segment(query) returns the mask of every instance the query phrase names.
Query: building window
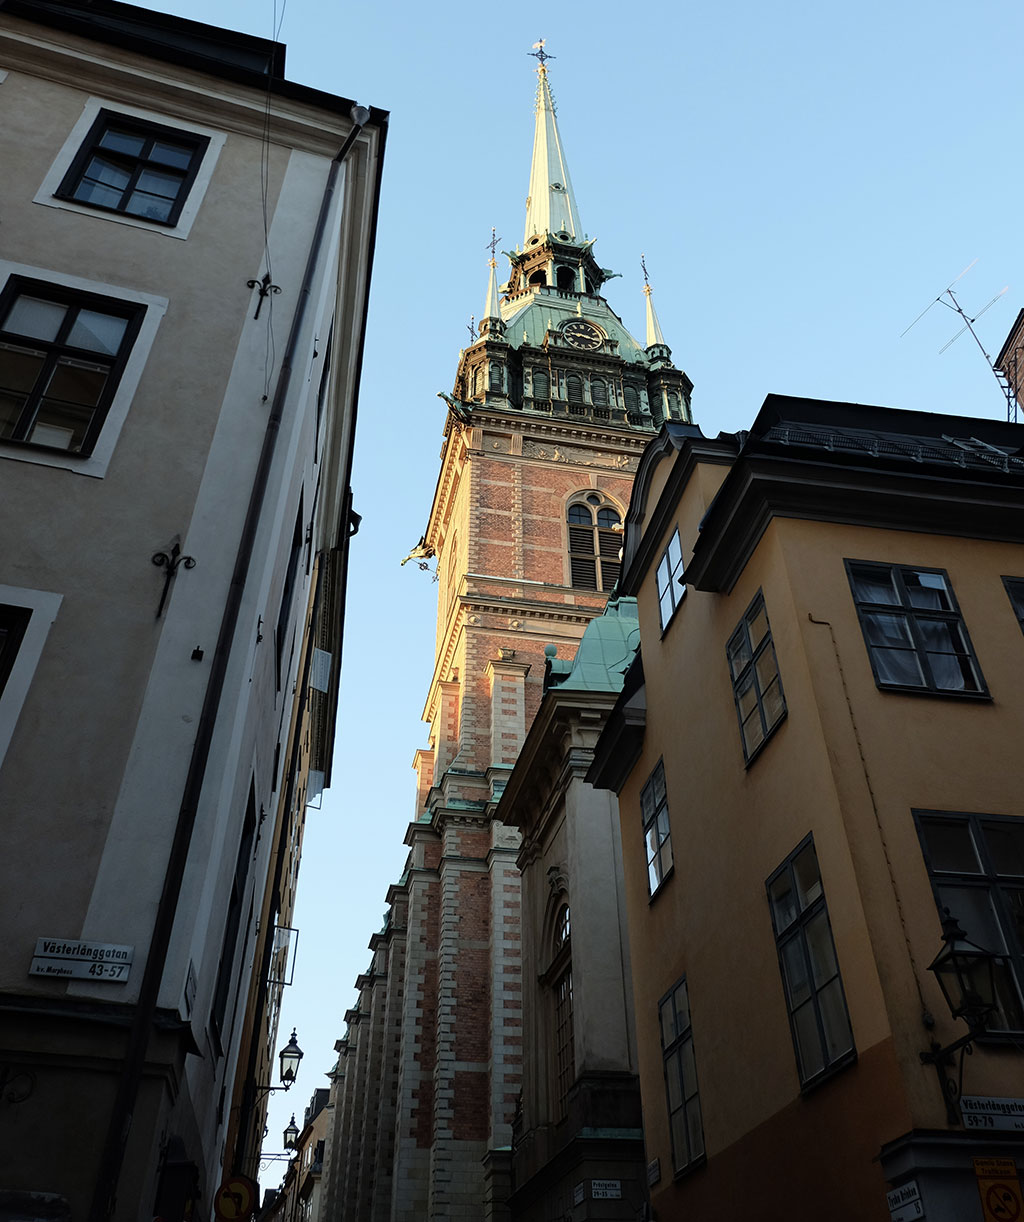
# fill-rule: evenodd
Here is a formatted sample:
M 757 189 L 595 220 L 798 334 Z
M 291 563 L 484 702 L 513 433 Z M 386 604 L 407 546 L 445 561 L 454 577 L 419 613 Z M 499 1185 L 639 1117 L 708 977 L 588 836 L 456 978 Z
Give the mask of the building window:
M 884 689 L 981 696 L 988 694 L 945 571 L 847 560 L 846 565 L 876 684 Z
M 665 629 L 681 603 L 686 591 L 686 585 L 682 582 L 683 572 L 683 562 L 678 528 L 674 533 L 659 563 L 656 574 L 657 588 L 659 600 L 661 627 Z
M 767 888 L 780 965 L 801 1085 L 806 1088 L 855 1058 L 855 1048 L 813 841 L 810 837 L 769 877 Z
M 502 379 L 501 366 L 496 362 L 491 362 L 489 368 L 489 390 L 501 392 L 502 387 Z
M 687 984 L 684 977 L 659 1004 L 659 1019 L 672 1147 L 673 1167 L 678 1174 L 704 1158 L 704 1146 L 701 1113 L 696 1073 Z
M 624 404 L 627 411 L 639 411 L 639 397 L 637 389 L 633 385 L 627 384 L 623 387 Z
M 671 842 L 671 832 L 667 804 L 666 786 L 663 762 L 660 761 L 641 791 L 641 809 L 646 850 L 649 894 L 653 896 L 671 872 L 673 865 Z
M 581 376 L 571 373 L 566 376 L 566 391 L 568 403 L 583 403 L 583 386 Z
M 547 373 L 539 370 L 535 370 L 532 377 L 533 383 L 533 397 L 536 399 L 547 400 L 550 396 L 549 378 Z
M 25 443 L 87 456 L 92 451 L 145 313 L 145 307 L 12 275 L 0 295 L 0 441 Z
M 1024 578 L 1003 577 L 1003 582 L 1020 627 L 1024 632 Z
M 728 643 L 727 653 L 739 721 L 745 760 L 750 763 L 786 715 L 786 706 L 763 596 L 759 591 Z
M 239 978 L 239 966 L 236 960 L 237 945 L 244 899 L 248 881 L 256 828 L 256 802 L 254 785 L 251 783 L 234 869 L 210 1016 L 214 1036 L 221 1052 L 228 1045 L 225 1021 L 232 984 Z M 252 909 L 250 900 L 250 920 Z
M 31 610 L 25 607 L 0 604 L 0 696 L 4 690 L 31 616 Z
M 622 523 L 618 511 L 608 506 L 600 495 L 591 493 L 583 500 L 570 505 L 567 513 L 570 574 L 570 584 L 576 588 L 609 591 L 618 579 L 620 568 L 621 532 L 614 529 Z
M 573 993 L 571 951 L 571 921 L 569 904 L 563 899 L 556 912 L 553 929 L 551 965 L 542 978 L 543 983 L 550 984 L 553 1000 L 554 1095 L 559 1116 L 565 1116 L 569 1091 L 575 1079 L 574 1035 L 573 1030 Z
M 206 137 L 107 111 L 101 110 L 55 194 L 60 198 L 169 226 L 176 224 L 209 142 Z
M 591 384 L 591 393 L 592 401 L 595 406 L 608 406 L 608 390 L 607 385 L 602 379 L 594 379 Z
M 1021 919 L 1024 906 L 1024 820 L 1018 818 L 914 811 L 915 819 L 939 914 L 947 911 L 958 920 L 969 940 L 1000 957 L 995 968 L 998 1010 L 988 1021 L 989 1030 L 1024 1031 L 1024 1009 L 1021 986 L 1024 981 L 1024 926 Z

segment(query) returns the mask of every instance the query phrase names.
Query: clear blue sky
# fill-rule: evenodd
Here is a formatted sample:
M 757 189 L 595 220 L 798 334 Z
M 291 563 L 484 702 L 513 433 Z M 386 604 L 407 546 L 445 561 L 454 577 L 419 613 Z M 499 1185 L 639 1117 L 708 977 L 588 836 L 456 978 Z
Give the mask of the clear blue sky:
M 309 815 L 300 881 L 297 979 L 284 995 L 282 1042 L 294 1024 L 306 1056 L 297 1087 L 273 1100 L 267 1148 L 281 1150 L 280 1130 L 325 1079 L 357 976 L 369 964 L 368 938 L 381 924 L 386 889 L 403 868 L 403 832 L 413 813 L 412 754 L 427 738 L 419 719 L 432 662 L 436 585 L 413 565 L 398 566 L 423 531 L 436 478 L 444 409 L 435 392 L 450 389 L 469 317 L 483 312 L 491 224 L 507 250 L 522 240 L 533 124 L 532 42 L 546 37 L 551 79 L 582 221 L 602 265 L 622 273 L 605 293 L 633 334 L 644 334 L 639 253 L 645 250 L 660 321 L 676 362 L 694 380 L 693 413 L 707 435 L 748 426 L 768 392 L 1003 418 L 1006 404 L 969 334 L 938 355 L 960 322 L 938 305 L 902 340 L 899 334 L 975 257 L 979 262 L 959 284 L 964 308 L 976 313 L 1008 283 L 1011 289 L 977 324 L 992 357 L 1024 302 L 1020 141 L 1024 123 L 1020 70 L 1024 8 L 1011 0 L 864 0 L 860 4 L 678 2 L 496 5 L 395 2 L 347 5 L 271 0 L 157 0 L 155 8 L 264 36 L 280 21 L 290 78 L 391 111 L 353 486 L 363 526 L 353 545 L 334 787 Z M 264 1187 L 278 1183 L 273 1167 L 260 1175 Z

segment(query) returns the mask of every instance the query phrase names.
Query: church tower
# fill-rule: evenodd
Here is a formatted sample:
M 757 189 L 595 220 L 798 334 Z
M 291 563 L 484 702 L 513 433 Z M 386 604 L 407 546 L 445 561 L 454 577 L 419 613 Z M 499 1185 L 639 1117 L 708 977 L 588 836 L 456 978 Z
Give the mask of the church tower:
M 461 354 L 447 408 L 440 474 L 425 533 L 413 557 L 437 559 L 438 601 L 435 661 L 423 715 L 430 727 L 429 747 L 416 755 L 417 807 L 405 838 L 410 850 L 405 873 L 389 891 L 387 924 L 370 941 L 373 958 L 340 1041 L 325 1169 L 326 1213 L 329 1222 L 402 1221 L 463 1217 L 507 1218 L 512 1122 L 520 1087 L 522 1028 L 518 832 L 495 821 L 494 811 L 542 696 L 546 646 L 554 644 L 561 659 L 570 660 L 588 623 L 601 612 L 618 577 L 621 531 L 637 461 L 664 420 L 690 421 L 690 380 L 672 364 L 647 286 L 645 345 L 634 339 L 602 294 L 612 272 L 600 266 L 582 224 L 560 135 L 543 44 L 537 46 L 536 122 L 523 243 L 508 254 L 509 278 L 499 285 L 493 237 L 486 298 L 478 334 Z

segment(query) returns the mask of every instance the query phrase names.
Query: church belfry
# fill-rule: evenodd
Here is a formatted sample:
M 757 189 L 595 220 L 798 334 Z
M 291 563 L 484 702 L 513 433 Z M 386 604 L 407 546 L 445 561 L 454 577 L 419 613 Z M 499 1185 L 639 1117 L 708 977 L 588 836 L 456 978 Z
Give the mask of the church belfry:
M 570 661 L 589 622 L 601 613 L 618 576 L 621 529 L 639 456 L 664 419 L 689 421 L 691 382 L 673 363 L 647 289 L 647 334 L 641 346 L 601 294 L 612 273 L 597 263 L 593 240 L 583 231 L 557 119 L 543 44 L 538 44 L 536 120 L 523 244 L 508 253 L 509 277 L 499 284 L 494 230 L 482 321 L 459 358 L 445 423 L 440 475 L 423 538 L 413 555 L 436 559 L 438 599 L 435 663 L 422 717 L 430 726 L 429 747 L 416 753 L 417 805 L 406 836 L 409 852 L 405 874 L 389 891 L 387 924 L 371 942 L 374 957 L 340 1049 L 335 1108 L 325 1176 L 330 1220 L 408 1222 L 463 1215 L 506 1220 L 513 1116 L 521 1085 L 523 994 L 520 951 L 519 834 L 493 815 L 540 702 L 552 645 L 560 661 Z M 379 1083 L 379 1098 L 365 1097 L 366 1082 Z

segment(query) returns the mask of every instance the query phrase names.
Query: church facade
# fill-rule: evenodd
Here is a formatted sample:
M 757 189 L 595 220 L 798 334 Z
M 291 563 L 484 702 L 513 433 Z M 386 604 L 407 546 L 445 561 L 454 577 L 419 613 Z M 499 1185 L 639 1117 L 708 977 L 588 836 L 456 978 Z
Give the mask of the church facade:
M 438 601 L 435 663 L 423 715 L 430 727 L 429 747 L 416 754 L 417 795 L 405 872 L 389 891 L 386 924 L 371 940 L 372 959 L 338 1047 L 325 1159 L 323 1219 L 337 1220 L 508 1217 L 514 1120 L 523 1083 L 524 992 L 519 830 L 496 818 L 496 809 L 542 698 L 546 646 L 568 661 L 618 578 L 621 531 L 636 466 L 646 444 L 665 420 L 689 422 L 690 381 L 671 361 L 648 291 L 645 345 L 631 335 L 601 293 L 611 273 L 600 266 L 582 226 L 562 144 L 542 45 L 539 53 L 535 138 L 523 245 L 510 254 L 509 280 L 499 287 L 493 250 L 484 316 L 474 341 L 461 353 L 448 406 L 439 479 L 423 538 L 413 555 L 437 561 Z

